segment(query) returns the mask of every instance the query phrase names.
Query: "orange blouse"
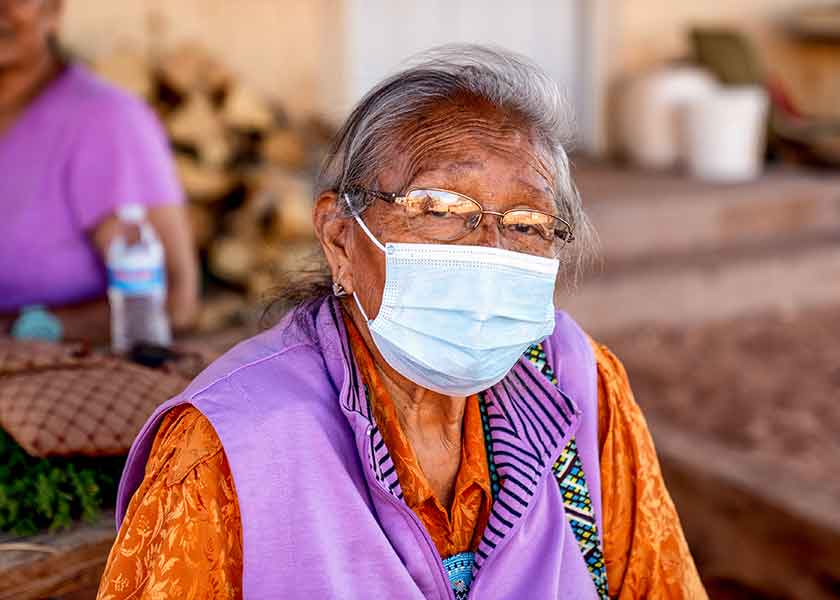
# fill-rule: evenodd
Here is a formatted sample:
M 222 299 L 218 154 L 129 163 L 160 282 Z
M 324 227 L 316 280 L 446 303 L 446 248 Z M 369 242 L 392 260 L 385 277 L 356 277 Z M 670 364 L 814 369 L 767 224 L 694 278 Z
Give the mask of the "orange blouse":
M 209 422 L 197 409 L 184 405 L 165 415 L 151 451 L 144 479 L 132 499 L 105 568 L 98 595 L 98 600 L 221 599 L 241 599 L 242 548 L 240 516 L 230 470 L 219 440 Z M 675 508 L 664 483 L 648 428 L 630 389 L 623 366 L 605 347 L 595 343 L 599 385 L 599 434 L 603 516 L 603 542 L 610 596 L 622 600 L 643 599 L 700 600 L 707 598 L 685 540 Z M 405 498 L 428 499 L 428 495 L 418 491 L 399 474 Z M 453 543 L 454 516 L 440 539 Z M 388 435 L 399 436 L 401 432 L 389 431 Z M 469 489 L 456 484 L 456 490 Z M 462 547 L 463 536 L 455 547 Z

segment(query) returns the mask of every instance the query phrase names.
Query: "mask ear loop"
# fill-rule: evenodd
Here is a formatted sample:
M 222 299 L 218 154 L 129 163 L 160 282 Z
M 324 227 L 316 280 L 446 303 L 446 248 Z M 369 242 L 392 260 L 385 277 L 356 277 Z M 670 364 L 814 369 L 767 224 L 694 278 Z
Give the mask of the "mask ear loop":
M 386 252 L 385 246 L 372 234 L 350 202 L 349 195 L 344 193 L 343 197 L 355 220 L 373 243 L 384 253 Z
M 359 310 L 367 323 L 370 323 L 371 321 L 368 317 L 364 309 L 361 304 L 357 295 L 354 291 L 352 295 Z
M 349 195 L 345 192 L 343 196 L 346 203 L 356 221 L 372 242 L 385 254 L 385 246 L 379 242 L 366 226 L 350 202 Z M 364 309 L 355 291 L 351 294 L 359 310 L 367 323 L 371 322 Z

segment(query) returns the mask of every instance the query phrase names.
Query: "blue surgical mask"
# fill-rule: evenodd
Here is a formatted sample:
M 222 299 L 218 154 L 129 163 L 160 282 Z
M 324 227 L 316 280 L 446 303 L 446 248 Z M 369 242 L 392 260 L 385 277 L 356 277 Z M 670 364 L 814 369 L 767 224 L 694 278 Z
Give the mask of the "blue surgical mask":
M 355 293 L 354 298 L 367 323 L 372 338 L 382 356 L 394 370 L 420 386 L 449 396 L 466 396 L 488 389 L 500 381 L 529 347 L 552 333 L 555 323 L 553 296 L 560 261 L 491 247 L 437 244 L 395 243 L 381 244 L 356 214 L 360 227 L 386 255 L 386 279 L 380 309 L 375 319 L 370 320 Z

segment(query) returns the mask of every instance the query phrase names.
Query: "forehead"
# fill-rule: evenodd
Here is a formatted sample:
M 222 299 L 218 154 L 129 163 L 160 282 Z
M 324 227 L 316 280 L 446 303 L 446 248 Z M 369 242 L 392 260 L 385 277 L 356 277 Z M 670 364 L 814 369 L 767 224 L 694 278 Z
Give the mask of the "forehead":
M 546 154 L 526 131 L 505 123 L 495 124 L 489 121 L 469 121 L 436 131 L 426 131 L 410 140 L 419 143 L 408 146 L 402 154 L 380 173 L 378 185 L 387 191 L 405 191 L 410 188 L 425 187 L 443 188 L 463 193 L 487 204 L 486 208 L 502 209 L 524 204 L 545 210 L 553 208 L 553 177 Z
M 479 201 L 497 203 L 498 209 L 505 205 L 521 204 L 540 205 L 534 207 L 545 209 L 553 204 L 553 192 L 550 184 L 530 162 L 520 157 L 485 151 L 480 151 L 475 154 L 461 157 L 449 157 L 436 161 L 432 161 L 412 178 L 403 189 L 423 187 L 442 188 L 460 192 L 473 197 Z
M 380 172 L 378 184 L 384 189 L 405 191 L 410 187 L 436 187 L 450 189 L 472 196 L 481 201 L 494 203 L 499 208 L 518 203 L 525 203 L 546 210 L 553 206 L 553 174 L 548 154 L 535 132 L 520 119 L 496 109 L 455 103 L 418 117 L 397 135 L 397 150 L 392 161 Z

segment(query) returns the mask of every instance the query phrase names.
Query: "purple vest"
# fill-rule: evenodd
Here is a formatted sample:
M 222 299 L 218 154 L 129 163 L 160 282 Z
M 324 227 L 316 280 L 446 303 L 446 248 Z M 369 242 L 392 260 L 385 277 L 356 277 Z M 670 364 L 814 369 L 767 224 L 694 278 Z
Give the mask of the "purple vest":
M 209 419 L 221 440 L 234 480 L 243 525 L 243 598 L 450 599 L 454 596 L 436 548 L 416 515 L 405 505 L 390 457 L 368 407 L 360 374 L 352 357 L 337 301 L 328 298 L 298 310 L 272 329 L 237 346 L 205 370 L 181 394 L 162 405 L 148 420 L 130 451 L 117 502 L 117 526 L 122 522 L 129 502 L 142 479 L 153 439 L 165 412 L 177 405 L 192 404 Z M 567 314 L 558 311 L 555 331 L 542 345 L 559 382 L 555 388 L 526 357 L 516 363 L 504 380 L 485 393 L 493 456 L 502 484 L 477 553 L 469 598 L 531 598 L 596 599 L 597 593 L 565 514 L 560 491 L 550 467 L 573 435 L 587 480 L 599 531 L 603 532 L 597 436 L 597 392 L 595 359 L 588 339 Z

